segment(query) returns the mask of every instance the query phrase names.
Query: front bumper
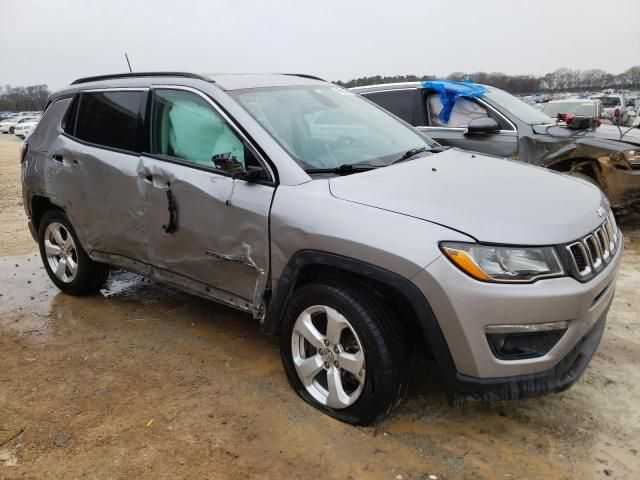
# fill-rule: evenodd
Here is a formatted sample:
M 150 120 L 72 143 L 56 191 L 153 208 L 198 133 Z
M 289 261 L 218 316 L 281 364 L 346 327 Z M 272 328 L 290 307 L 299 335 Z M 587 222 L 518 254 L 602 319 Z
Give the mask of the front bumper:
M 480 282 L 469 277 L 454 266 L 442 256 L 414 278 L 413 282 L 426 296 L 439 326 L 451 360 L 449 368 L 442 372 L 448 387 L 454 391 L 481 397 L 485 395 L 494 398 L 510 398 L 537 395 L 566 388 L 582 373 L 598 345 L 608 309 L 614 296 L 615 284 L 622 256 L 621 243 L 612 261 L 592 280 L 582 283 L 570 277 L 541 280 L 532 284 L 497 284 Z M 513 360 L 501 360 L 494 355 L 485 335 L 485 328 L 492 325 L 529 325 L 550 322 L 568 322 L 568 328 L 558 342 L 545 354 L 538 357 Z
M 579 379 L 586 368 L 598 347 L 604 331 L 609 304 L 605 311 L 592 328 L 580 339 L 572 350 L 554 367 L 543 372 L 532 374 L 501 378 L 483 379 L 457 374 L 455 380 L 456 387 L 452 393 L 463 396 L 468 396 L 487 402 L 493 401 L 530 398 L 554 392 L 559 392 L 568 388 Z

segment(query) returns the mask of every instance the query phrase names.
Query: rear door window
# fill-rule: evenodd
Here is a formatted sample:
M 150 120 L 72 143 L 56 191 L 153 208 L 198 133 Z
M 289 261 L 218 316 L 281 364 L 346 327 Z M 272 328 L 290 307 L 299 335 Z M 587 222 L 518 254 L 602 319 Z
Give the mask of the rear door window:
M 138 150 L 136 144 L 140 122 L 139 118 L 142 104 L 146 94 L 142 91 L 110 91 L 100 92 L 82 93 L 78 110 L 75 132 L 75 136 L 81 140 L 102 146 L 133 152 Z
M 395 90 L 365 94 L 365 97 L 369 99 L 413 126 L 420 126 L 418 119 L 419 115 L 417 111 L 419 106 L 419 100 L 416 88 L 408 90 Z

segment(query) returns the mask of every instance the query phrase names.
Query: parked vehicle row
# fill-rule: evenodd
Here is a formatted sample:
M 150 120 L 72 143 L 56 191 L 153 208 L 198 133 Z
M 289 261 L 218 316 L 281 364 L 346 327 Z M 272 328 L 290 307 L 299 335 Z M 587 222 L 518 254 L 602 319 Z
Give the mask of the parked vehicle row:
M 624 243 L 605 195 L 591 183 L 527 165 L 525 154 L 538 152 L 535 143 L 556 142 L 548 116 L 495 89 L 449 106 L 424 85 L 383 86 L 357 92 L 395 112 L 403 121 L 352 91 L 306 75 L 147 73 L 85 78 L 54 94 L 37 129 L 22 145 L 23 200 L 32 233 L 51 281 L 64 292 L 77 295 L 98 291 L 115 265 L 252 314 L 268 333 L 279 336 L 281 357 L 288 381 L 300 397 L 322 411 L 347 423 L 366 424 L 397 406 L 407 390 L 411 349 L 427 349 L 434 357 L 452 401 L 461 396 L 487 400 L 523 398 L 566 389 L 580 377 L 598 347 L 615 288 Z M 429 136 L 454 144 L 468 136 L 472 151 L 492 143 L 500 154 L 508 157 L 515 148 L 522 163 L 440 145 Z
M 16 115 L 0 121 L 0 133 L 7 134 L 14 134 L 20 138 L 24 139 L 31 133 L 37 124 L 41 117 L 41 115 Z
M 26 111 L 18 112 L 0 111 L 0 120 L 5 120 L 13 117 L 36 116 L 41 116 L 42 112 L 40 111 Z
M 560 106 L 578 108 L 574 102 L 581 100 L 587 102 L 595 100 L 601 102 L 603 106 L 602 111 L 598 110 L 598 117 L 602 123 L 606 123 L 624 126 L 640 126 L 640 120 L 636 106 L 636 102 L 640 96 L 640 92 L 621 91 L 616 93 L 611 89 L 607 89 L 600 93 L 592 92 L 583 92 L 575 94 L 566 93 L 542 96 L 542 94 L 522 97 L 522 100 L 532 105 L 541 110 L 546 111 L 548 102 L 556 104 L 555 110 L 561 100 L 569 102 L 560 104 Z M 570 110 L 565 112 L 557 112 L 563 114 L 568 113 L 572 113 Z

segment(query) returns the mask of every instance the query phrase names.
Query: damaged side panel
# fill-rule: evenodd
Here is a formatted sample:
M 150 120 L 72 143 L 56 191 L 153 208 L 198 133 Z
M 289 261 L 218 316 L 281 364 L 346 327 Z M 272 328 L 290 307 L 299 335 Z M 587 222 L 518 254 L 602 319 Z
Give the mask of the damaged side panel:
M 145 197 L 145 227 L 149 241 L 149 261 L 162 269 L 202 283 L 229 294 L 224 300 L 241 308 L 252 310 L 256 318 L 261 315 L 262 299 L 266 285 L 269 257 L 269 212 L 275 187 L 247 182 L 209 171 L 158 159 L 143 157 L 139 167 L 139 177 L 144 179 Z M 174 228 L 167 232 L 167 226 L 171 221 L 171 198 L 174 204 Z
M 606 142 L 610 148 L 604 149 L 605 141 L 581 135 L 579 131 L 573 131 L 556 127 L 552 127 L 554 135 L 519 135 L 517 158 L 531 164 L 549 168 L 568 173 L 580 173 L 594 179 L 599 185 L 608 198 L 612 206 L 620 208 L 640 200 L 640 172 L 634 172 L 625 161 L 622 152 L 622 148 L 618 142 Z M 556 134 L 556 130 L 562 130 L 562 135 Z
M 44 169 L 45 189 L 50 200 L 64 209 L 74 226 L 79 238 L 90 255 L 94 251 L 120 255 L 144 261 L 148 260 L 146 240 L 143 218 L 143 194 L 137 172 L 139 159 L 137 155 L 122 153 L 87 145 L 60 134 L 48 150 Z

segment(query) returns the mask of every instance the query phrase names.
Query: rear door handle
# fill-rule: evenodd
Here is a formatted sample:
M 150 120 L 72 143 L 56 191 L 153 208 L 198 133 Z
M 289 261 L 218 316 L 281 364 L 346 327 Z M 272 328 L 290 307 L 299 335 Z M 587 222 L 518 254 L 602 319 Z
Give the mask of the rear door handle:
M 64 161 L 63 160 L 63 155 L 61 154 L 53 154 L 52 156 L 53 160 L 60 162 Z

